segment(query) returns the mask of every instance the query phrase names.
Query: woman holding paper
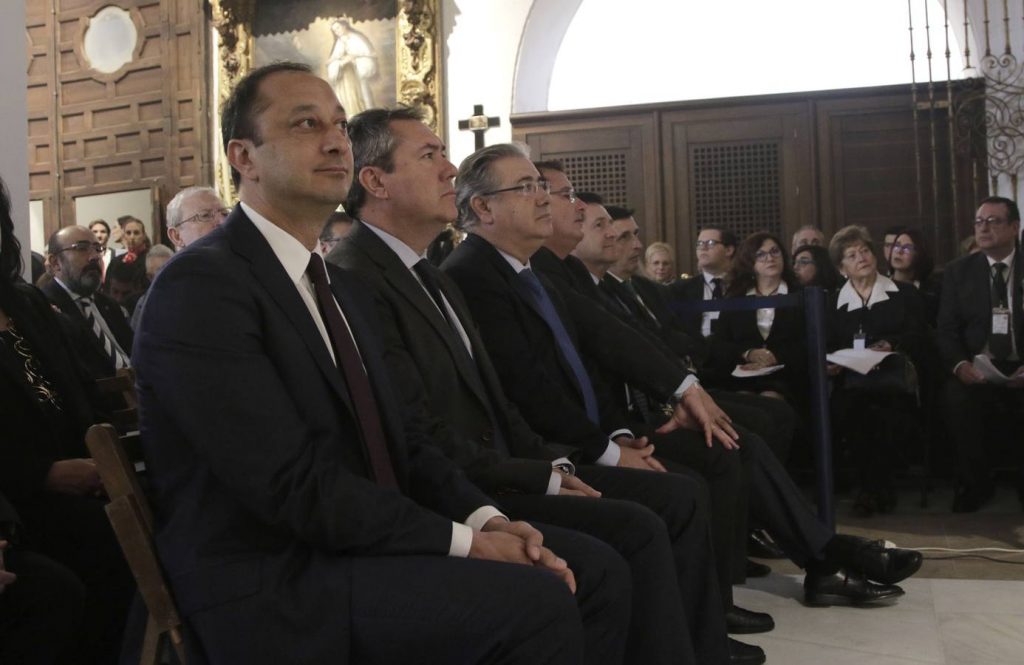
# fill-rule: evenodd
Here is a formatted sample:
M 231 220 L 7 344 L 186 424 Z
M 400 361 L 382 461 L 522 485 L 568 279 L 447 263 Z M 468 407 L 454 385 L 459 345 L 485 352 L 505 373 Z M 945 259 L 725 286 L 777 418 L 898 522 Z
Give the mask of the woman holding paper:
M 801 308 L 786 307 L 723 312 L 720 317 L 718 330 L 712 342 L 711 354 L 723 375 L 732 375 L 730 387 L 736 390 L 750 391 L 792 402 L 803 402 L 807 391 L 806 351 L 804 347 L 804 326 Z M 727 297 L 748 297 L 786 295 L 800 288 L 783 244 L 771 233 L 759 232 L 748 237 L 740 244 L 728 281 Z
M 842 350 L 845 356 L 867 356 L 878 364 L 864 374 L 833 365 L 830 369 L 837 377 L 833 400 L 838 431 L 844 432 L 860 474 L 861 490 L 854 505 L 854 512 L 862 516 L 891 511 L 895 504 L 895 495 L 891 487 L 891 471 L 901 458 L 895 449 L 894 427 L 907 411 L 917 407 L 916 371 L 911 361 L 925 345 L 927 339 L 923 303 L 912 285 L 896 282 L 879 273 L 875 247 L 867 230 L 860 226 L 848 226 L 834 234 L 828 252 L 847 281 L 834 297 L 829 322 L 829 351 Z

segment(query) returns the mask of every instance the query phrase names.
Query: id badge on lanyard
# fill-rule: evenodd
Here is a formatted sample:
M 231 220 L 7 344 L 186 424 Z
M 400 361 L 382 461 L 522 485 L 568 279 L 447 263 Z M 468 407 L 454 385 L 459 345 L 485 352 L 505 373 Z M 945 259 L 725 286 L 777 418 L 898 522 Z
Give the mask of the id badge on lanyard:
M 1002 307 L 994 307 L 992 311 L 992 334 L 1009 335 L 1010 317 L 1010 309 Z
M 866 335 L 861 327 L 853 337 L 853 341 L 852 348 L 855 350 L 865 350 L 866 346 Z

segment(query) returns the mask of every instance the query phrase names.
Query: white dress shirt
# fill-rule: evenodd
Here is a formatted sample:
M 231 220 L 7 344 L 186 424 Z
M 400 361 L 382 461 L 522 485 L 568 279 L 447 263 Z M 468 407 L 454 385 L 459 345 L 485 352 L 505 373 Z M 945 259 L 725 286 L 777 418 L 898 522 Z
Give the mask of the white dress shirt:
M 318 243 L 311 252 L 296 238 L 264 217 L 242 201 L 241 207 L 260 233 L 266 240 L 297 290 L 317 328 L 332 359 L 337 363 L 325 324 L 320 313 L 312 283 L 306 273 L 311 253 L 320 254 Z M 464 524 L 452 522 L 452 534 L 448 556 L 465 557 L 469 555 L 474 530 L 480 530 L 489 519 L 496 516 L 506 517 L 493 506 L 486 505 L 477 509 L 467 517 Z M 351 329 L 342 309 L 338 305 L 338 310 L 351 336 Z M 358 350 L 358 344 L 353 334 L 352 338 Z

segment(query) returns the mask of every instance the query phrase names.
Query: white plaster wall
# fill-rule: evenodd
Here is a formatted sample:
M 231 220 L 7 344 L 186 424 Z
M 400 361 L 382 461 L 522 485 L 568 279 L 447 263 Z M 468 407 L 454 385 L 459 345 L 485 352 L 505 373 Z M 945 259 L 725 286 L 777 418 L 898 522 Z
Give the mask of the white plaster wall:
M 516 60 L 521 37 L 533 0 L 444 0 L 442 10 L 446 96 L 445 101 L 447 136 L 450 158 L 456 165 L 474 150 L 474 138 L 472 132 L 458 130 L 458 121 L 471 115 L 474 104 L 482 104 L 487 115 L 500 117 L 500 127 L 490 129 L 485 136 L 488 145 L 511 140 L 510 117 Z
M 10 194 L 16 235 L 23 248 L 23 258 L 28 275 L 30 238 L 29 229 L 27 148 L 27 46 L 25 0 L 4 0 L 0 5 L 0 88 L 4 91 L 0 98 L 0 174 Z

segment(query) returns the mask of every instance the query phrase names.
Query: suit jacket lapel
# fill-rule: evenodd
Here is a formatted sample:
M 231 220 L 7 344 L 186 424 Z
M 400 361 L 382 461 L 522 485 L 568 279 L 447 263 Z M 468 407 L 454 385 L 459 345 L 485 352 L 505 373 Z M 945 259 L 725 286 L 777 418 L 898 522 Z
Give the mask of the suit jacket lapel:
M 322 374 L 350 411 L 354 412 L 345 384 L 305 304 L 284 269 L 266 241 L 239 206 L 225 224 L 235 252 L 249 261 L 252 274 L 255 280 L 259 282 L 282 310 L 314 358 Z
M 444 341 L 455 361 L 455 365 L 463 379 L 486 407 L 488 403 L 485 388 L 482 384 L 477 369 L 462 340 L 441 313 L 421 284 L 394 252 L 375 234 L 358 221 L 350 233 L 351 242 L 361 250 L 380 268 L 384 278 L 404 299 L 422 315 L 433 329 Z M 445 296 L 455 311 L 473 346 L 477 347 L 480 343 L 478 338 L 474 339 L 466 312 L 460 311 L 451 293 L 445 292 Z

